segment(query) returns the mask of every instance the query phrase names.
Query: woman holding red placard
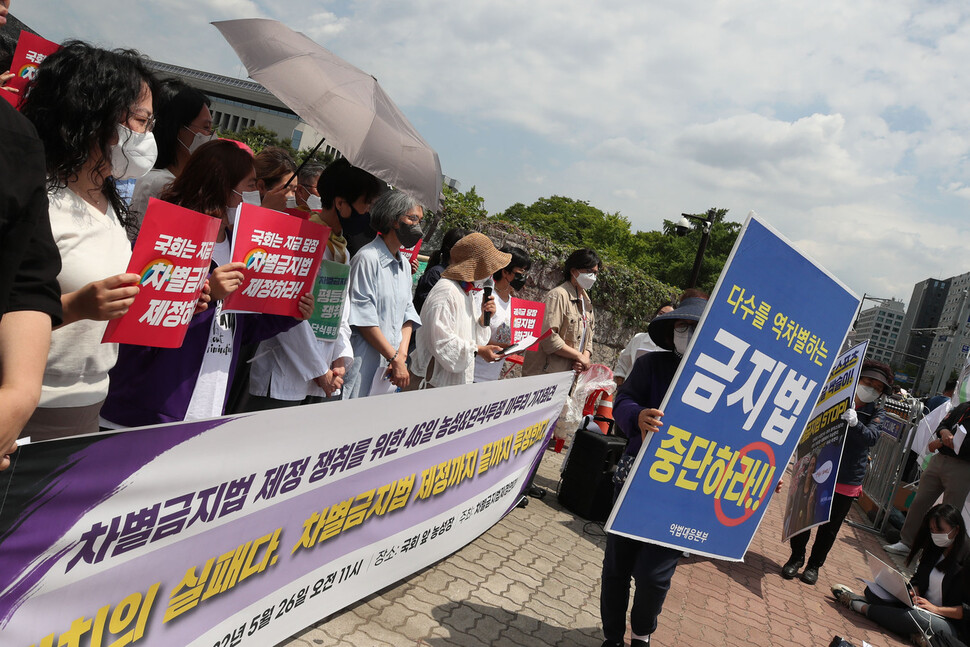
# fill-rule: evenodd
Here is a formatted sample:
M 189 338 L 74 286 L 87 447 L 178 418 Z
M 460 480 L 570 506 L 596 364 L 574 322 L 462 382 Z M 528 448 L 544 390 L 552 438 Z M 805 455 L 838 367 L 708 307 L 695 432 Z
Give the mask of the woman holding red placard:
M 155 83 L 142 58 L 131 50 L 104 50 L 73 40 L 45 59 L 22 105 L 22 113 L 34 124 L 44 145 L 50 195 L 50 224 L 62 263 L 58 279 L 62 293 L 63 325 L 53 332 L 44 378 L 40 404 L 21 434 L 37 441 L 98 431 L 98 414 L 108 390 L 108 372 L 117 359 L 118 345 L 100 343 L 108 320 L 125 315 L 137 292 L 138 275 L 125 272 L 132 251 L 126 233 L 128 211 L 115 187 L 115 180 L 141 177 L 152 167 L 157 153 L 153 138 L 152 87 Z
M 221 219 L 222 225 L 212 257 L 213 270 L 209 280 L 213 305 L 193 318 L 180 348 L 168 349 L 123 344 L 117 365 L 112 371 L 112 386 L 102 410 L 102 424 L 112 428 L 129 427 L 215 417 L 223 414 L 229 385 L 238 364 L 238 350 L 244 344 L 258 342 L 297 325 L 298 319 L 275 315 L 222 313 L 221 299 L 241 286 L 244 280 L 242 263 L 230 263 L 230 238 L 228 234 L 244 192 L 256 186 L 253 158 L 233 142 L 222 140 L 204 144 L 193 154 L 183 172 L 161 196 L 163 200 Z M 312 300 L 308 294 L 301 299 L 300 309 L 306 319 L 312 312 Z

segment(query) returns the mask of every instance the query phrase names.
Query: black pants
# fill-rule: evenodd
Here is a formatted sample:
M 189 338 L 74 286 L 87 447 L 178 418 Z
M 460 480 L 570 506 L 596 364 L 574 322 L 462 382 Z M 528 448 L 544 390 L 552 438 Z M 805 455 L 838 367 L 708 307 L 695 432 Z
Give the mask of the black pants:
M 808 567 L 820 568 L 823 564 L 834 543 L 840 528 L 850 509 L 855 497 L 851 497 L 834 493 L 832 503 L 830 520 L 817 528 L 815 541 L 807 563 Z M 805 531 L 789 539 L 793 557 L 804 559 L 811 531 Z
M 633 633 L 641 636 L 653 633 L 674 573 L 682 551 L 643 542 L 609 533 L 607 539 L 602 573 L 600 606 L 604 637 L 608 640 L 622 642 L 626 629 L 626 612 L 629 600 L 631 578 L 636 582 L 633 604 L 630 614 Z

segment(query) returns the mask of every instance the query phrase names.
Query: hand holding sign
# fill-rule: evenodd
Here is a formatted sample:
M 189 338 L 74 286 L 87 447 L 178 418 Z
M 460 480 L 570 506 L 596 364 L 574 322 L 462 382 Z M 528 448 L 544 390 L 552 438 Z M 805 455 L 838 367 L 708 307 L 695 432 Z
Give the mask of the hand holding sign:
M 301 317 L 299 302 L 302 295 L 312 288 L 330 232 L 329 228 L 319 224 L 253 205 L 242 203 L 236 225 L 233 230 L 232 260 L 243 263 L 243 280 L 241 288 L 228 294 L 223 305 L 227 311 L 254 312 Z
M 308 320 L 312 316 L 314 308 L 314 301 L 312 292 L 308 292 L 299 299 L 298 307 L 300 314 L 299 319 Z
M 90 283 L 78 290 L 64 295 L 64 325 L 84 319 L 99 321 L 115 319 L 127 313 L 139 291 L 139 287 L 135 284 L 140 279 L 139 275 L 131 273 L 123 273 Z
M 204 311 L 210 297 L 205 288 L 212 253 L 219 226 L 219 219 L 151 198 L 128 267 L 129 272 L 87 286 L 77 293 L 77 307 L 90 319 L 95 311 L 101 319 L 113 319 L 107 326 L 103 341 L 167 348 L 179 348 L 193 314 Z M 65 317 L 65 324 L 72 319 Z
M 240 287 L 244 279 L 243 270 L 246 268 L 244 262 L 233 262 L 218 267 L 213 271 L 209 280 L 209 284 L 211 289 L 211 297 L 216 300 L 223 300 L 230 294 Z

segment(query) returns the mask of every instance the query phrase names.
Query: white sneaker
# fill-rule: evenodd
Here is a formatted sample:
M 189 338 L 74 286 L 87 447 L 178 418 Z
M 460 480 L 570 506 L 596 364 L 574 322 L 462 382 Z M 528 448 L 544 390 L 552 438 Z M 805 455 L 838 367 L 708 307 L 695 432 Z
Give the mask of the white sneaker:
M 883 546 L 884 550 L 889 553 L 899 555 L 908 555 L 910 551 L 910 547 L 901 541 L 893 544 Z

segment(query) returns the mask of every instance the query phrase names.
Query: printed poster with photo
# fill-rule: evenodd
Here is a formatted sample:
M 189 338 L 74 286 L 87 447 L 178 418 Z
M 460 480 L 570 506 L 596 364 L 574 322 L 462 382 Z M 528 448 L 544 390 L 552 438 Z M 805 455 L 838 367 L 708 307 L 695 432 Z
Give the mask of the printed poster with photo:
M 785 517 L 782 530 L 782 540 L 786 541 L 791 537 L 828 521 L 830 517 L 835 484 L 847 430 L 847 423 L 841 416 L 851 406 L 868 345 L 867 341 L 850 349 L 838 357 L 796 448 L 791 482 L 789 483 Z

